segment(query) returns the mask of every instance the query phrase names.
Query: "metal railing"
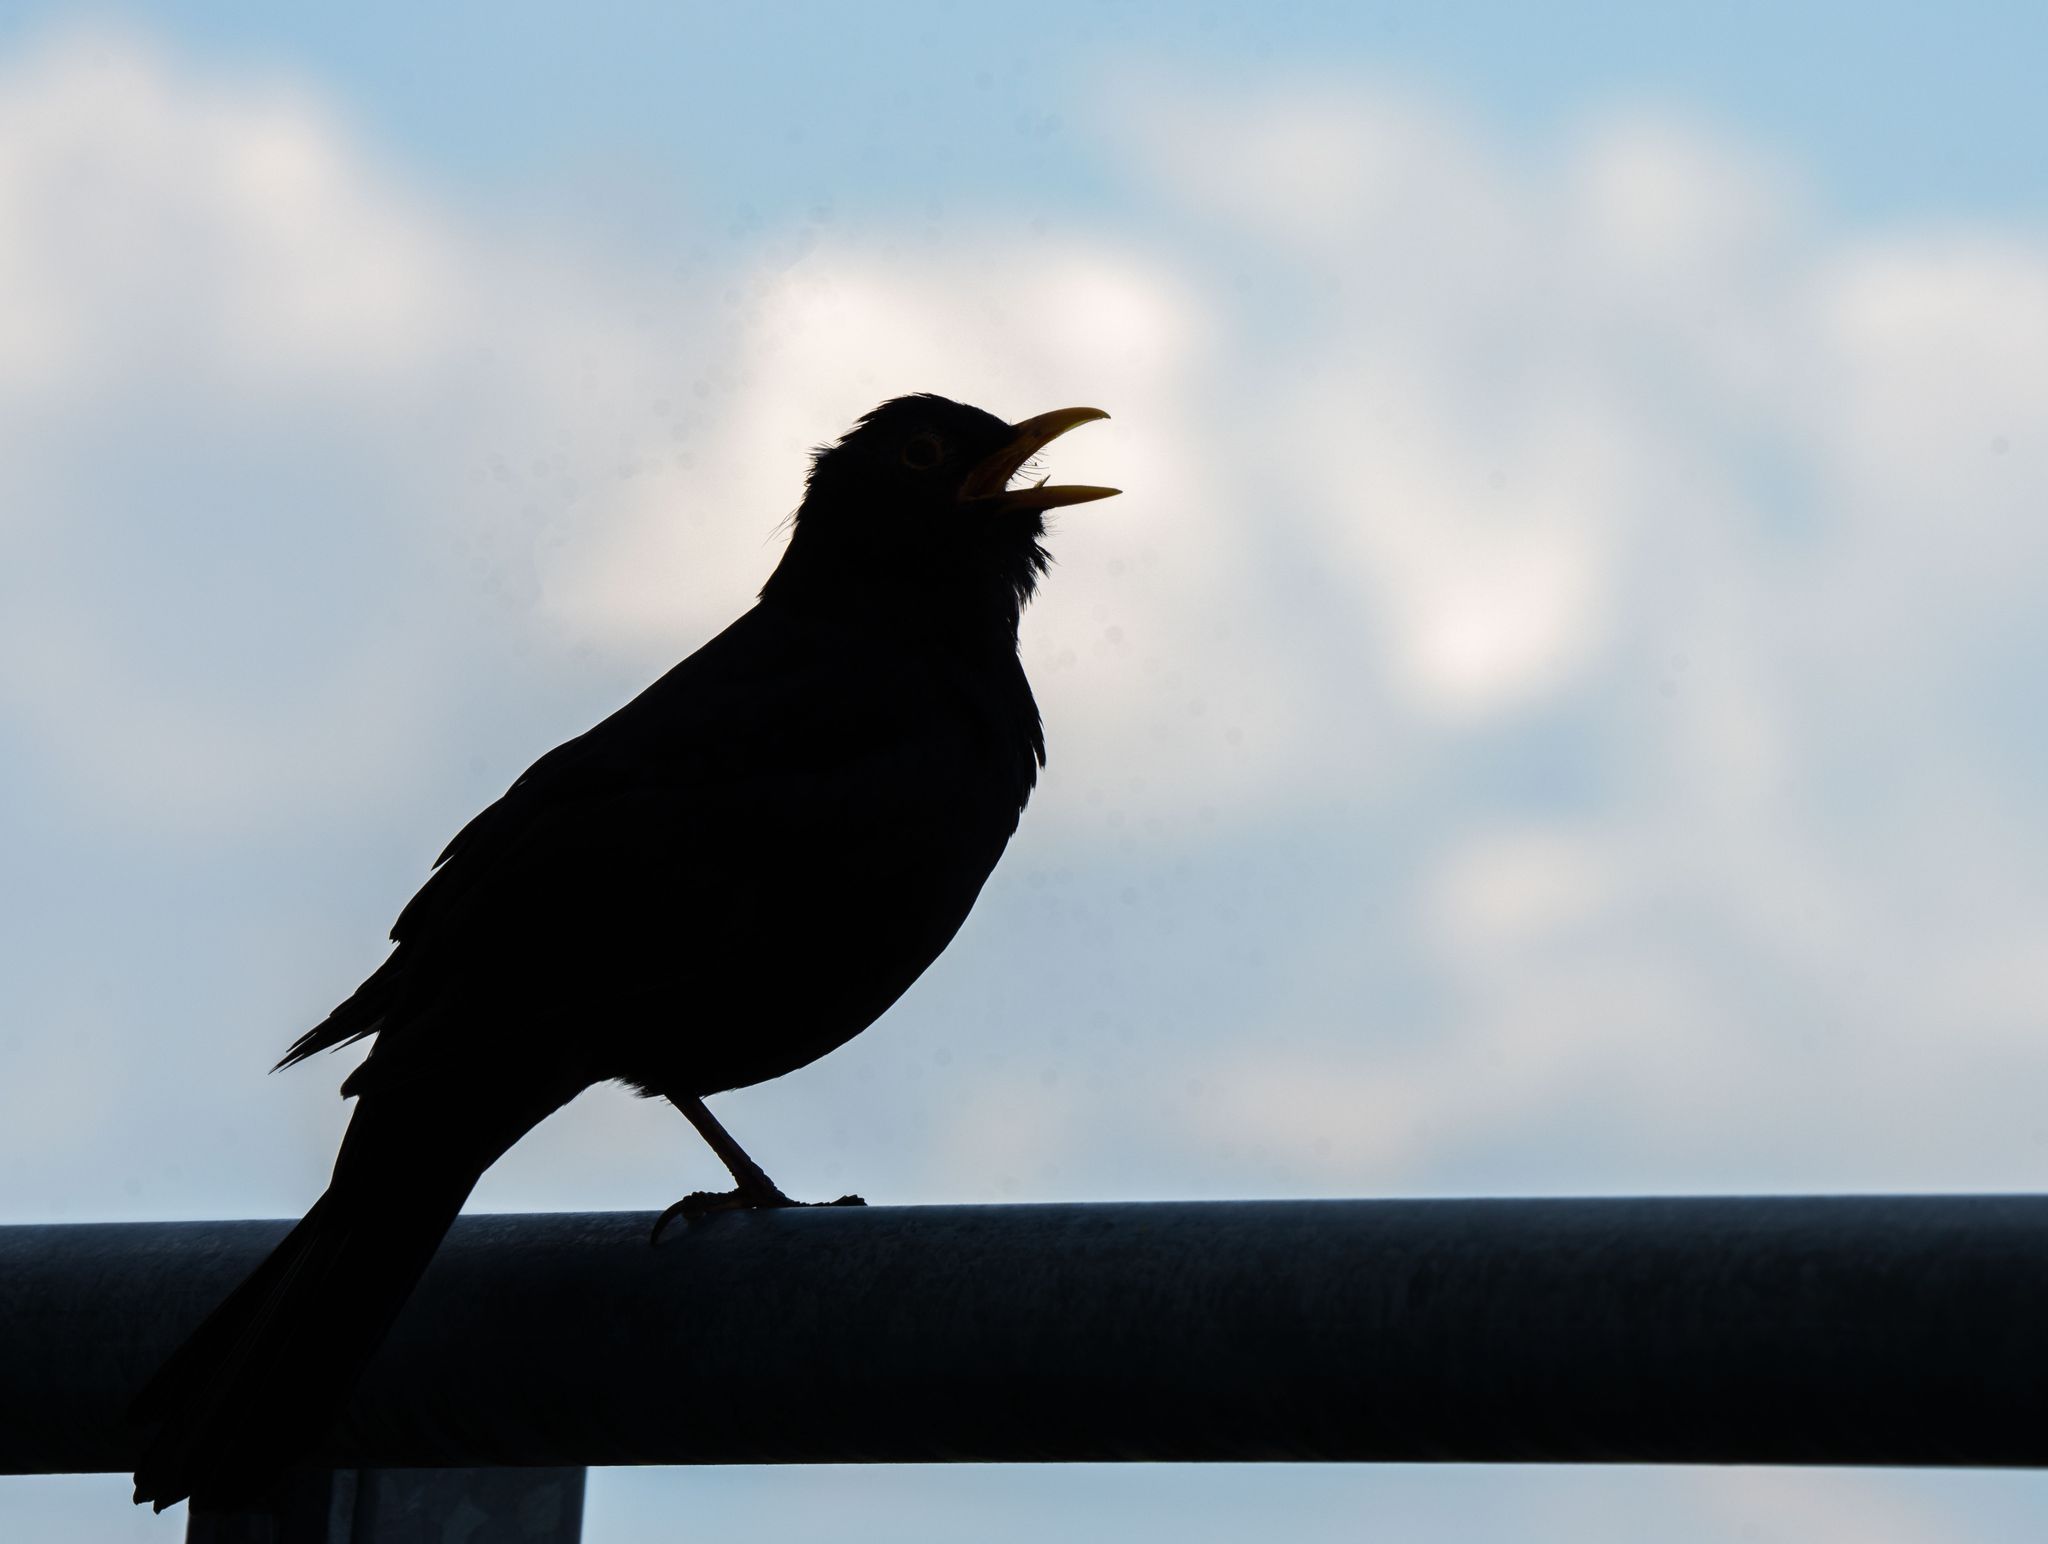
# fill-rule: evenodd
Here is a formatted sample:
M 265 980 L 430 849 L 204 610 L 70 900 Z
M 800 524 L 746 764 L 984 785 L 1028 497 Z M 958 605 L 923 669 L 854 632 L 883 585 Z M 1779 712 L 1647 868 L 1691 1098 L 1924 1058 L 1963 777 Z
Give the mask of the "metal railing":
M 2048 1196 L 1931 1196 L 1169 1203 L 836 1209 L 716 1216 L 648 1246 L 646 1214 L 476 1215 L 458 1221 L 319 1461 L 336 1469 L 794 1462 L 1377 1461 L 2043 1465 L 2048 1453 Z M 0 1473 L 126 1470 L 135 1454 L 122 1409 L 152 1368 L 285 1231 L 283 1221 L 0 1227 Z

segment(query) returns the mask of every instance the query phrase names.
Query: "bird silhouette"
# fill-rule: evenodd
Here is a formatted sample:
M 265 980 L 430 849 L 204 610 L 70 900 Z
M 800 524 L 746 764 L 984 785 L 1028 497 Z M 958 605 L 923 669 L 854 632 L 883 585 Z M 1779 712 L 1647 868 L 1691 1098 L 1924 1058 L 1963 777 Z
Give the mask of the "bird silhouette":
M 1046 755 L 1040 717 L 1018 656 L 1019 617 L 1046 568 L 1044 512 L 1117 492 L 1088 486 L 1011 485 L 1026 462 L 1059 434 L 1107 414 L 1067 408 L 1014 423 L 932 394 L 886 401 L 814 457 L 786 549 L 751 610 L 610 717 L 542 757 L 454 837 L 391 931 L 396 948 L 344 1003 L 292 1045 L 278 1067 L 373 1036 L 374 1048 L 341 1086 L 356 1103 L 328 1188 L 292 1232 L 155 1373 L 130 1412 L 147 1436 L 135 1476 L 137 1502 L 230 1505 L 257 1497 L 325 1436 L 481 1174 L 531 1127 L 590 1085 L 613 1079 L 675 1103 L 733 1172 L 733 1191 L 685 1196 L 655 1226 L 721 1209 L 794 1205 L 705 1108 L 706 1095 L 770 1080 L 813 1061 L 865 1029 L 917 979 L 956 934 L 1017 825 Z

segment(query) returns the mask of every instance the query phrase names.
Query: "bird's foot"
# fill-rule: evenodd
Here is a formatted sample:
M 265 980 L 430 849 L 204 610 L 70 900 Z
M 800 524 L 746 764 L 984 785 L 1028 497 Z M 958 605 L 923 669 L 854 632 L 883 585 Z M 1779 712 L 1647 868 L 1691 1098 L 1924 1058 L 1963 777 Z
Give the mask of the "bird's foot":
M 866 1206 L 865 1199 L 857 1195 L 846 1195 L 830 1202 L 799 1202 L 773 1187 L 766 1191 L 734 1190 L 723 1192 L 700 1191 L 689 1194 L 667 1208 L 656 1221 L 650 1233 L 650 1244 L 657 1244 L 667 1227 L 678 1218 L 691 1223 L 715 1213 L 762 1209 L 827 1206 L 837 1207 Z

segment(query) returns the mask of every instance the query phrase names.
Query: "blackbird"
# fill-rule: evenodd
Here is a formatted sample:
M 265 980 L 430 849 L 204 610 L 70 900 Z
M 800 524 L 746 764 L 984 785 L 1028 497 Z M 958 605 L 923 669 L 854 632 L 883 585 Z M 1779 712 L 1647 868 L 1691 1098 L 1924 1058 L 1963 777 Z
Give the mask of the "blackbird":
M 591 1084 L 614 1079 L 675 1103 L 733 1173 L 732 1192 L 685 1196 L 655 1225 L 720 1209 L 795 1205 L 709 1114 L 704 1097 L 799 1069 L 862 1031 L 908 988 L 956 934 L 1016 826 L 1046 756 L 1040 717 L 1018 656 L 1019 617 L 1046 568 L 1044 512 L 1116 493 L 1107 487 L 1010 485 L 1042 446 L 1104 412 L 1070 407 L 1014 423 L 928 393 L 885 402 L 815 455 L 786 549 L 751 610 L 610 717 L 542 757 L 456 835 L 391 930 L 396 948 L 347 1000 L 291 1046 L 278 1067 L 375 1035 L 374 1049 L 341 1085 L 357 1101 L 327 1189 L 299 1224 L 163 1365 L 132 1406 L 147 1435 L 135 1477 L 137 1502 L 231 1504 L 256 1498 L 324 1437 L 481 1174 L 531 1127 Z

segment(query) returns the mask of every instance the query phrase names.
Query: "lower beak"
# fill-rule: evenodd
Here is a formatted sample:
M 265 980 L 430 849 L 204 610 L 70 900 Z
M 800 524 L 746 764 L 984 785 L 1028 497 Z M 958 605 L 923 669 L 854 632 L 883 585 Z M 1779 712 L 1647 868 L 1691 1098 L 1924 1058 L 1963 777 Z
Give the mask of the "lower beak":
M 973 467 L 961 486 L 960 501 L 984 512 L 1037 511 L 1110 497 L 1118 493 L 1119 489 L 1082 485 L 1047 485 L 1042 481 L 1034 486 L 1012 489 L 1005 486 L 1023 464 L 1054 439 L 1081 424 L 1110 417 L 1107 413 L 1093 407 L 1074 407 L 1051 411 L 1012 425 L 1012 440 Z

